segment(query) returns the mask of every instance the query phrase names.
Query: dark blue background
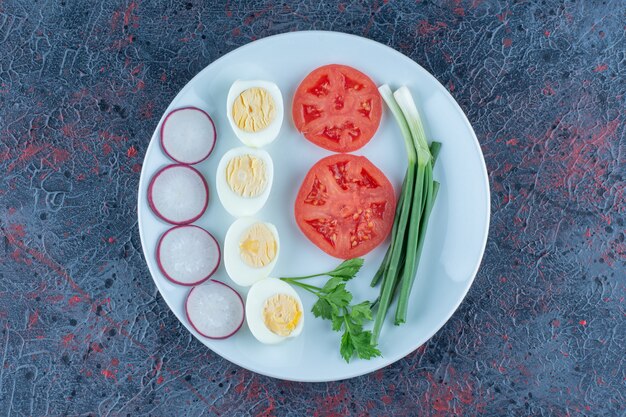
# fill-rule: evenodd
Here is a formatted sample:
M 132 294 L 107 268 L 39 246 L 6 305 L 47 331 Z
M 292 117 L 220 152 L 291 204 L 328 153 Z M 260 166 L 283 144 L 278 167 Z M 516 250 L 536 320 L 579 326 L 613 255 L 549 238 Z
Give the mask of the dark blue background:
M 546 415 L 621 415 L 625 412 L 626 254 L 625 28 L 626 4 L 622 1 L 380 1 L 337 4 L 329 1 L 220 3 L 127 1 L 5 0 L 0 2 L 0 216 L 0 414 L 13 416 L 70 415 L 391 415 Z M 136 194 L 142 158 L 161 113 L 186 82 L 210 62 L 241 45 L 272 34 L 301 29 L 337 30 L 369 37 L 407 54 L 437 77 L 465 109 L 482 146 L 490 177 L 493 210 L 490 237 L 480 273 L 460 309 L 434 338 L 408 357 L 374 374 L 342 382 L 311 384 L 289 383 L 258 376 L 220 359 L 184 330 L 159 296 L 142 258 L 136 222 Z

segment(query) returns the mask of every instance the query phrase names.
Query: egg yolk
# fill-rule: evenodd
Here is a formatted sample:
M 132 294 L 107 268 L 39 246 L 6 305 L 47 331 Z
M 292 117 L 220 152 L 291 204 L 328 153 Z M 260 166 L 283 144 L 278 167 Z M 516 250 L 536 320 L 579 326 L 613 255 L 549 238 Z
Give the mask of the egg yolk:
M 271 124 L 275 117 L 276 113 L 276 107 L 272 97 L 267 90 L 259 87 L 254 87 L 243 91 L 235 100 L 232 109 L 232 116 L 235 123 L 239 128 L 247 132 L 253 133 L 264 129 Z
M 264 191 L 267 185 L 266 174 L 266 167 L 263 160 L 252 155 L 247 154 L 234 157 L 228 163 L 226 169 L 226 181 L 232 191 L 241 196 L 249 198 L 258 196 Z
M 298 302 L 293 296 L 282 294 L 276 294 L 266 300 L 263 309 L 263 316 L 264 322 L 269 330 L 276 334 L 284 337 L 289 336 L 299 323 L 302 317 L 302 311 Z
M 244 262 L 251 267 L 258 268 L 266 266 L 275 259 L 277 252 L 277 243 L 274 235 L 270 229 L 263 223 L 255 223 L 244 233 L 239 244 L 241 257 Z

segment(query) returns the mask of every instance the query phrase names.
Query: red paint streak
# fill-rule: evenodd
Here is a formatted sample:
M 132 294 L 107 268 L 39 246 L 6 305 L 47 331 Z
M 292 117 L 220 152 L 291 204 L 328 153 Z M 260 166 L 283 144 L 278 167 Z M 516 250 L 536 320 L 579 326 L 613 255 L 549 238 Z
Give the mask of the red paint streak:
M 27 328 L 30 329 L 37 323 L 39 318 L 39 314 L 38 310 L 35 310 L 34 312 L 29 315 L 28 325 Z
M 95 352 L 100 353 L 103 351 L 102 346 L 98 343 L 92 343 L 90 346 L 91 350 Z
M 11 163 L 7 168 L 7 172 L 11 172 L 15 167 L 18 163 L 22 163 L 26 162 L 30 160 L 45 148 L 42 146 L 32 144 L 28 144 L 24 150 L 23 149 L 21 153 L 16 162 Z
M 107 379 L 111 379 L 116 380 L 116 378 L 115 373 L 107 369 L 105 369 L 101 371 L 101 374 Z
M 547 37 L 549 37 L 551 34 L 551 32 L 547 30 L 544 31 L 544 36 Z
M 9 227 L 10 233 L 12 233 L 15 237 L 20 238 L 21 238 L 25 237 L 26 233 L 24 227 L 24 225 L 20 224 L 10 224 Z
M 72 296 L 68 301 L 69 306 L 72 307 L 81 302 L 82 301 L 80 297 L 76 296 Z
M 102 146 L 102 152 L 104 156 L 106 156 L 111 153 L 112 149 L 110 145 L 108 143 L 104 143 Z
M 256 20 L 269 11 L 271 7 L 267 7 L 267 8 L 255 13 L 245 19 L 244 20 L 244 25 L 247 26 L 251 24 Z
M 559 326 L 560 328 L 560 320 L 556 319 L 553 319 L 551 323 L 552 327 L 558 328 Z
M 234 28 L 232 31 L 232 36 L 237 37 L 241 35 L 241 31 L 240 28 Z
M 341 13 L 345 12 L 346 7 L 345 4 L 341 3 L 338 4 L 338 9 Z
M 114 357 L 111 361 L 111 366 L 116 367 L 119 365 L 119 359 L 115 358 Z
M 380 9 L 381 5 L 379 7 L 378 0 L 374 0 L 371 9 L 373 10 L 371 13 L 368 23 L 363 31 L 363 35 L 367 35 L 372 26 L 376 15 Z
M 132 171 L 135 173 L 139 173 L 141 171 L 142 167 L 142 165 L 138 163 L 137 163 L 132 166 Z
M 516 138 L 512 138 L 507 141 L 506 140 L 506 144 L 510 146 L 514 146 L 518 145 L 518 140 Z
M 457 7 L 453 9 L 453 13 L 459 16 L 464 16 L 465 14 L 465 9 L 462 7 Z
M 393 400 L 390 396 L 386 395 L 383 395 L 381 398 L 382 402 L 387 405 L 391 404 L 393 401 Z
M 274 398 L 270 395 L 266 387 L 262 385 L 263 391 L 264 389 L 266 399 L 268 402 L 268 407 L 259 413 L 258 412 L 257 417 L 270 417 L 274 415 L 273 412 L 275 409 L 275 402 Z
M 453 92 L 455 89 L 455 84 L 450 80 L 448 84 L 448 88 L 450 92 Z
M 164 381 L 164 377 L 161 375 L 157 378 L 156 383 L 158 384 L 162 384 Z
M 317 400 L 318 405 L 313 414 L 314 417 L 327 416 L 331 416 L 335 417 L 349 415 L 349 411 L 347 407 L 347 401 L 346 401 L 348 392 L 346 384 L 341 383 L 336 390 L 333 386 L 332 392 L 338 392 L 335 394 L 330 394 L 325 397 L 319 398 Z M 306 414 L 311 415 L 308 411 Z
M 548 84 L 546 84 L 542 91 L 542 94 L 546 96 L 552 96 L 555 94 L 555 90 Z
M 419 35 L 423 36 L 427 36 L 435 33 L 442 29 L 447 28 L 447 24 L 443 22 L 438 21 L 431 25 L 427 20 L 421 20 L 418 24 L 417 30 Z
M 596 72 L 602 72 L 608 69 L 608 65 L 605 63 L 601 63 L 603 64 L 598 64 L 594 69 L 593 71 Z
M 143 80 L 139 80 L 136 85 L 134 89 L 133 88 L 133 93 L 135 93 L 139 91 L 144 89 L 145 87 L 145 83 Z
M 450 367 L 448 371 L 449 375 L 449 379 L 448 383 L 436 381 L 434 376 L 430 373 L 426 373 L 425 377 L 429 384 L 429 389 L 425 391 L 423 400 L 419 402 L 427 409 L 430 406 L 434 412 L 425 414 L 441 417 L 451 415 L 470 415 L 463 409 L 467 405 L 474 405 L 477 411 L 481 410 L 485 407 L 486 403 L 476 401 L 475 396 L 475 390 L 471 381 L 471 377 L 467 375 L 461 377 L 457 377 L 454 368 Z M 493 364 L 494 368 L 499 369 L 498 365 L 494 362 Z
M 246 396 L 247 401 L 248 400 L 254 400 L 258 399 L 259 395 L 259 390 L 260 386 L 257 378 L 256 375 L 253 375 L 250 383 L 248 388 L 248 392 Z
M 452 411 L 450 402 L 454 399 L 451 389 L 448 386 L 447 388 L 439 389 L 435 392 L 433 394 L 432 408 L 437 411 L 441 412 Z
M 587 325 L 587 321 L 583 319 L 579 321 L 579 324 L 583 326 L 586 326 Z
M 131 75 L 134 75 L 132 76 L 139 74 L 143 66 L 143 64 L 139 64 L 131 71 Z
M 114 11 L 111 18 L 110 29 L 111 27 L 111 32 L 115 32 L 117 29 L 119 22 L 121 14 L 119 11 Z
M 167 78 L 167 74 L 164 72 L 163 72 L 160 77 L 161 82 L 166 82 Z
M 137 155 L 137 151 L 133 144 L 128 149 L 126 155 L 127 153 L 127 157 L 132 158 L 136 157 Z
M 115 237 L 109 237 L 107 240 L 109 244 L 111 244 L 115 243 L 116 240 Z
M 64 124 L 61 129 L 64 135 L 65 136 L 71 138 L 75 138 L 78 136 L 77 133 L 72 125 L 68 124 Z
M 74 104 L 79 103 L 81 100 L 89 95 L 89 91 L 85 88 L 82 89 L 72 94 L 72 96 L 71 103 Z
M 506 10 L 501 13 L 496 15 L 497 18 L 500 22 L 504 22 L 508 16 L 509 16 L 513 13 L 510 12 L 510 10 Z
M 54 150 L 53 148 L 52 155 L 53 161 L 56 166 L 65 162 L 70 158 L 70 154 L 67 150 L 55 148 Z
M 154 103 L 150 101 L 143 104 L 140 110 L 140 117 L 145 120 L 151 119 L 153 117 L 153 113 Z
M 118 135 L 110 133 L 106 131 L 100 131 L 99 133 L 102 138 L 106 140 L 111 140 L 116 143 L 118 144 L 122 142 L 126 142 L 128 139 L 126 136 Z
M 114 41 L 112 45 L 112 48 L 116 50 L 120 50 L 126 46 L 132 44 L 134 40 L 134 39 L 133 35 L 128 35 L 128 36 L 122 39 Z
M 66 347 L 74 340 L 75 336 L 75 335 L 71 333 L 62 337 L 62 344 Z
M 124 25 L 127 26 L 130 22 L 132 17 L 134 22 L 137 18 L 138 17 L 132 16 L 132 14 L 137 8 L 137 4 L 135 2 L 131 2 L 124 13 Z
M 229 8 L 230 4 L 230 0 L 228 0 L 225 5 L 225 12 L 227 17 L 231 17 L 232 16 L 232 12 Z
M 48 295 L 45 299 L 47 303 L 58 303 L 64 300 L 65 298 L 65 296 L 61 294 L 57 294 L 59 295 L 49 296 Z
M 508 38 L 504 38 L 502 42 L 503 46 L 508 48 L 512 46 L 512 39 Z

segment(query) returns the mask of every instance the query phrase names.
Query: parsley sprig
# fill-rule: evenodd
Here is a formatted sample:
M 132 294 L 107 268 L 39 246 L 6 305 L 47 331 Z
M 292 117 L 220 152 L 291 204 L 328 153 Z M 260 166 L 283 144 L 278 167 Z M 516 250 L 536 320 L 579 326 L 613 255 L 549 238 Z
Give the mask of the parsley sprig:
M 299 287 L 316 295 L 318 299 L 312 307 L 312 312 L 315 317 L 331 321 L 333 331 L 343 331 L 340 347 L 340 354 L 348 363 L 355 354 L 358 358 L 368 359 L 382 355 L 376 345 L 372 345 L 371 340 L 372 335 L 371 331 L 362 329 L 365 323 L 372 320 L 372 303 L 365 301 L 358 304 L 351 304 L 353 296 L 346 288 L 346 283 L 356 275 L 363 264 L 363 258 L 356 258 L 345 261 L 332 271 L 300 277 L 285 277 L 279 279 Z M 319 276 L 331 276 L 322 288 L 300 281 Z

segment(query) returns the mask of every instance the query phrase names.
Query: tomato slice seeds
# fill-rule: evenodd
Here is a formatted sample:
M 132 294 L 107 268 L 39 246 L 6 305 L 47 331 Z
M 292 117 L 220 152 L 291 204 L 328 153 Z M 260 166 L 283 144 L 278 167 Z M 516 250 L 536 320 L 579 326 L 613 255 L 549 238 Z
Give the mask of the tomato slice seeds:
M 321 159 L 310 169 L 301 186 L 296 199 L 295 210 L 296 221 L 305 236 L 329 255 L 343 259 L 348 259 L 364 255 L 380 244 L 388 235 L 392 227 L 396 202 L 392 185 L 382 172 L 365 157 L 346 154 L 337 154 Z
M 293 119 L 296 127 L 306 139 L 326 149 L 337 152 L 352 152 L 362 147 L 371 140 L 379 126 L 382 114 L 382 100 L 374 82 L 365 74 L 349 66 L 334 64 L 316 68 L 302 81 L 295 93 L 292 111 Z

